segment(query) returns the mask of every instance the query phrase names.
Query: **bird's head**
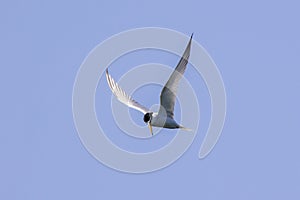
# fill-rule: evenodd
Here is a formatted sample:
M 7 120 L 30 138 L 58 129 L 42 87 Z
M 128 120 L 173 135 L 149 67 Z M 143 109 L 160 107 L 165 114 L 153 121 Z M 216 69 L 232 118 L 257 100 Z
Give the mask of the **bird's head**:
M 145 114 L 143 119 L 146 124 L 147 122 L 150 131 L 153 136 L 151 121 L 152 119 L 152 114 L 154 113 L 151 112 L 149 112 Z
M 149 112 L 145 114 L 143 118 L 144 122 L 147 123 L 151 123 L 152 118 L 152 114 L 153 113 Z

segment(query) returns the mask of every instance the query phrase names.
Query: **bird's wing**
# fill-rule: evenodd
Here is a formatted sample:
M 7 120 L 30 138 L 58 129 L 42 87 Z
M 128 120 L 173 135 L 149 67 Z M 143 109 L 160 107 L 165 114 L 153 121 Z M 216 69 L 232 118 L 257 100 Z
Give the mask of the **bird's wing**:
M 159 113 L 166 112 L 168 117 L 173 118 L 174 114 L 174 107 L 176 99 L 176 94 L 178 87 L 179 82 L 181 79 L 185 71 L 188 61 L 190 54 L 191 45 L 193 34 L 192 34 L 190 38 L 189 42 L 185 50 L 183 55 L 180 60 L 172 74 L 162 90 L 160 97 L 160 102 L 161 106 L 165 109 L 165 111 L 159 110 Z
M 144 114 L 145 114 L 150 110 L 145 107 L 141 105 L 137 102 L 123 90 L 122 89 L 114 80 L 110 75 L 108 72 L 108 69 L 106 69 L 106 74 L 107 82 L 112 92 L 117 98 L 119 101 L 123 103 L 129 107 L 133 108 L 143 113 Z

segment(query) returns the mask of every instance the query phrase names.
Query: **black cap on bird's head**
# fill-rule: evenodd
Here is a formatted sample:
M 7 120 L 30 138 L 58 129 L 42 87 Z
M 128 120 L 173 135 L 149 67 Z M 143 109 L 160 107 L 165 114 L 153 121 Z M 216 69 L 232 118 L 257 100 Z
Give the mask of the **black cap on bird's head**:
M 144 122 L 146 123 L 150 123 L 152 118 L 152 113 L 146 113 L 143 118 Z
M 145 114 L 143 119 L 146 124 L 147 122 L 151 135 L 153 135 L 152 127 L 151 122 L 152 118 L 152 114 L 154 113 L 150 112 Z

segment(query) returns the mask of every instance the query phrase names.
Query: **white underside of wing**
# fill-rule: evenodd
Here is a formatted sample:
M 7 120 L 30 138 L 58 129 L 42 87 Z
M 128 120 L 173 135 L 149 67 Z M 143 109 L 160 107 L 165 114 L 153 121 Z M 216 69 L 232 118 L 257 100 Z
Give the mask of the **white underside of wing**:
M 143 113 L 144 114 L 145 114 L 150 110 L 140 104 L 136 101 L 123 90 L 122 89 L 114 80 L 110 75 L 108 72 L 108 69 L 106 69 L 106 74 L 107 82 L 112 92 L 116 97 L 119 101 L 126 105 Z

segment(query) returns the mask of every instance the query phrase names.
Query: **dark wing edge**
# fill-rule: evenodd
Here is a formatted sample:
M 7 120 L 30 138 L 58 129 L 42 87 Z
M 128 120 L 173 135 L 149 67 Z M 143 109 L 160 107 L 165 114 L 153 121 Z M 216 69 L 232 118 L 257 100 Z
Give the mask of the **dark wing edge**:
M 168 117 L 174 118 L 174 108 L 176 99 L 176 95 L 179 83 L 185 71 L 188 61 L 190 54 L 191 45 L 193 36 L 193 33 L 190 38 L 189 42 L 180 60 L 172 74 L 162 90 L 160 97 L 160 102 L 161 106 L 165 109 L 165 111 L 159 110 L 159 113 L 164 112 L 166 112 Z

